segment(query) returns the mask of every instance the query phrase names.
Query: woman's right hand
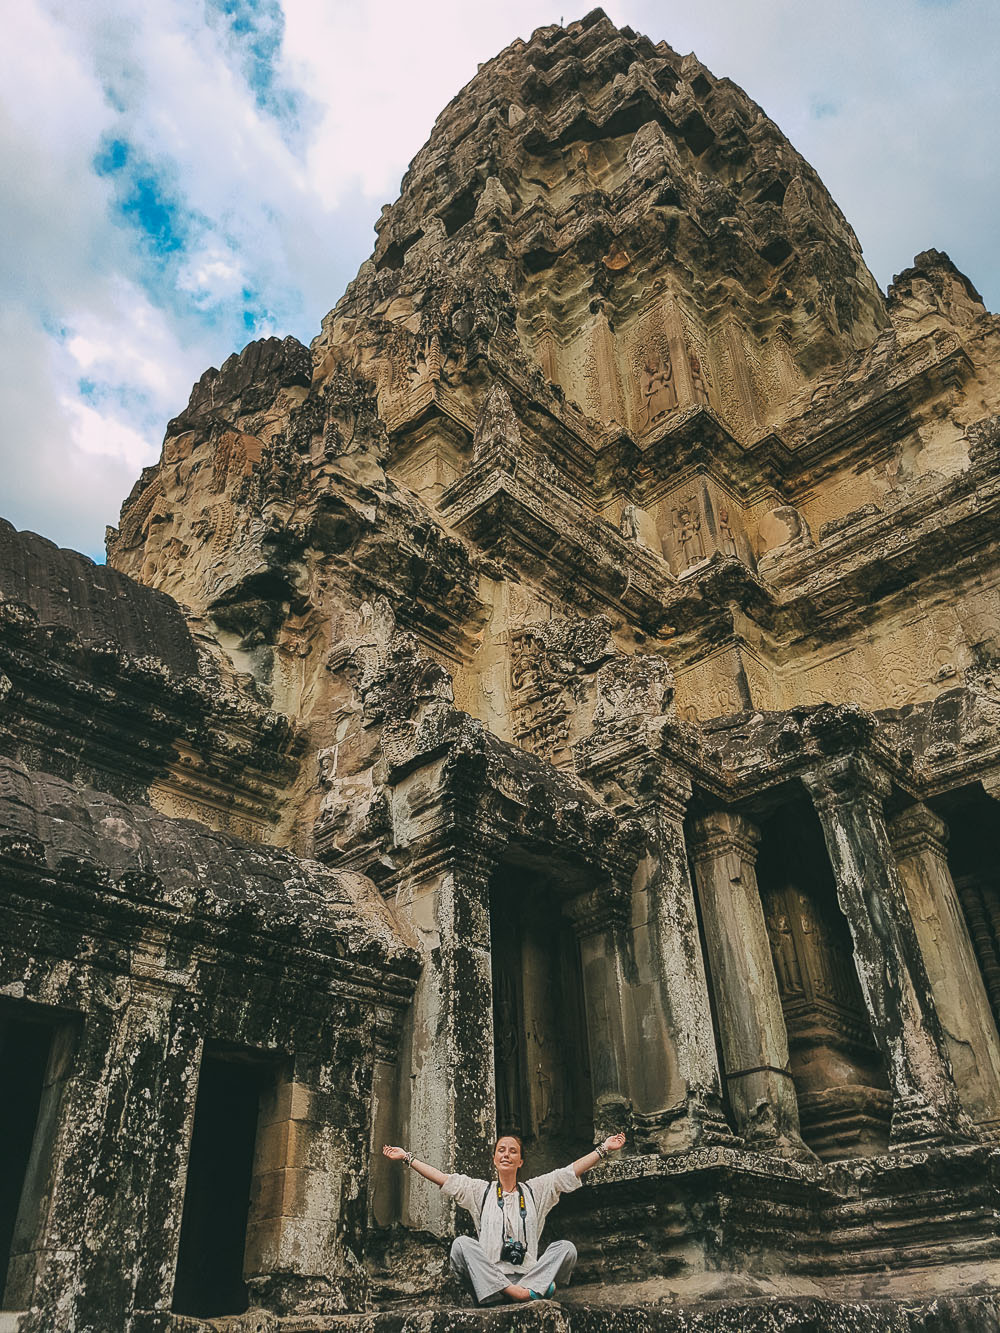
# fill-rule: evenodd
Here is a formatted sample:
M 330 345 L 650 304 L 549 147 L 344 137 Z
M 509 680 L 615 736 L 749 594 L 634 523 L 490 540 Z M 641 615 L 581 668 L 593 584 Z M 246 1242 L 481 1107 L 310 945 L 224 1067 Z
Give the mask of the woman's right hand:
M 382 1151 L 384 1156 L 395 1161 L 403 1161 L 407 1159 L 408 1155 L 406 1150 L 399 1147 L 387 1145 L 383 1145 Z

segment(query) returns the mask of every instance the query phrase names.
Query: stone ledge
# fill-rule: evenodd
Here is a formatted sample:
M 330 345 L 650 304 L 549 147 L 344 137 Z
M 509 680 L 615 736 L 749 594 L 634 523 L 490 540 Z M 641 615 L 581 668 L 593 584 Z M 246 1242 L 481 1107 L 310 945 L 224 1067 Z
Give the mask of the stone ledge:
M 304 1315 L 278 1316 L 256 1308 L 240 1316 L 204 1320 L 186 1316 L 151 1313 L 138 1314 L 134 1333 L 509 1333 L 570 1333 L 570 1321 L 562 1307 L 554 1301 L 540 1301 L 520 1306 L 509 1305 L 485 1309 L 452 1307 L 438 1308 L 403 1308 L 350 1315 Z
M 1000 1293 L 920 1300 L 839 1301 L 821 1298 L 727 1301 L 690 1307 L 656 1304 L 611 1306 L 579 1305 L 564 1307 L 553 1301 L 489 1309 L 409 1309 L 353 1315 L 276 1317 L 260 1310 L 239 1317 L 204 1321 L 180 1316 L 150 1316 L 137 1322 L 137 1333 L 401 1333 L 549 1333 L 956 1333 L 995 1333 L 1000 1323 Z

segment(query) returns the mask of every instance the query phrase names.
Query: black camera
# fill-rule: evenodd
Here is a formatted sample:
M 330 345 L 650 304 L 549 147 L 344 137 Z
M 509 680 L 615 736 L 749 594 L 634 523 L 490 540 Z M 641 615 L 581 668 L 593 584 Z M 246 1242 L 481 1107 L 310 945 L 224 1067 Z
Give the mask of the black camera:
M 526 1254 L 526 1245 L 522 1242 L 510 1237 L 505 1237 L 499 1260 L 516 1265 L 522 1265 Z

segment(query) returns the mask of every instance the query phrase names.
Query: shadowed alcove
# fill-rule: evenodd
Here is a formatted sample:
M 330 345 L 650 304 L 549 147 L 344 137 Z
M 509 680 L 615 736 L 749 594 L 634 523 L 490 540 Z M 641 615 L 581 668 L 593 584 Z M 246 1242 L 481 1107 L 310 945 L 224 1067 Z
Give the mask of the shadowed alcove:
M 803 1141 L 823 1159 L 864 1156 L 884 1151 L 888 1141 L 891 1101 L 882 1058 L 877 1048 L 855 966 L 850 929 L 837 901 L 837 893 L 818 818 L 809 802 L 803 799 L 783 806 L 762 823 L 757 875 L 787 1031 L 791 1071 L 796 1089 Z
M 49 1197 L 53 1143 L 58 1129 L 61 1102 L 76 1034 L 75 1023 L 56 1020 L 55 1014 L 28 1006 L 3 1004 L 0 1012 L 0 1165 L 0 1309 L 23 1309 L 29 1302 L 39 1247 L 39 1238 Z
M 996 853 L 996 831 L 1000 818 L 1000 804 L 977 783 L 933 802 L 939 814 L 945 819 L 950 832 L 947 845 L 948 861 L 995 1022 L 1000 1026 L 1000 873 Z

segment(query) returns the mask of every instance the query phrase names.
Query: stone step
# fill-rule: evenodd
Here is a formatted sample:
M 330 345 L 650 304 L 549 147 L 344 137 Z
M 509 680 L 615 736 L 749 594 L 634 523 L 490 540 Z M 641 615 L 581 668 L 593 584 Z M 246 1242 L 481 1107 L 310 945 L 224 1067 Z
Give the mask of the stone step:
M 186 1319 L 172 1323 L 169 1333 L 997 1333 L 1000 1328 L 1000 1292 L 981 1295 L 908 1300 L 842 1301 L 820 1298 L 703 1302 L 692 1305 L 635 1304 L 631 1305 L 563 1304 L 549 1300 L 486 1309 L 448 1308 L 406 1308 L 352 1315 L 298 1316 L 275 1317 L 256 1310 L 237 1318 L 202 1321 Z

